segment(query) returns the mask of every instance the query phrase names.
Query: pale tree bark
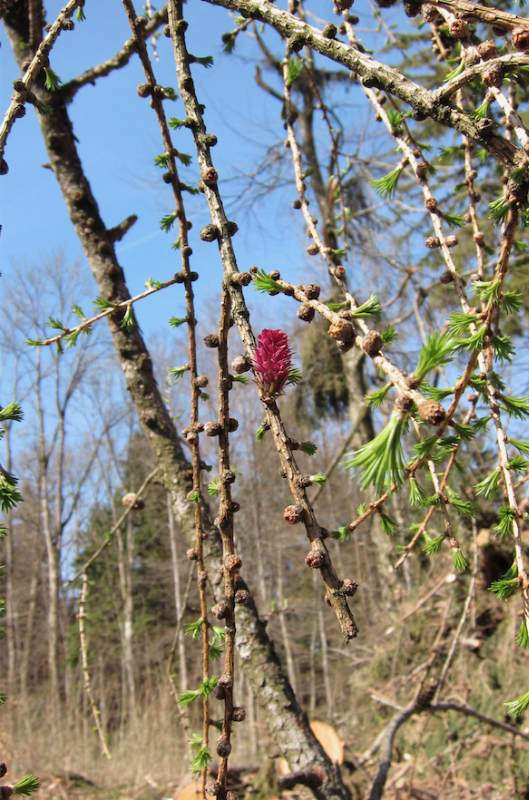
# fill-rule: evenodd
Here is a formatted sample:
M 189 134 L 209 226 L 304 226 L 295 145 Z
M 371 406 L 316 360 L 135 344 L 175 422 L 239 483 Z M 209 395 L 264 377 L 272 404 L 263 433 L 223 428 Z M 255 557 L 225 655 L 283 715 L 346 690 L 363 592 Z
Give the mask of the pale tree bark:
M 5 567 L 6 571 L 5 594 L 5 623 L 7 642 L 7 691 L 9 695 L 12 691 L 14 685 L 16 662 L 15 623 L 15 613 L 13 574 L 14 570 L 13 537 L 13 514 L 9 512 L 5 514 L 6 523 L 9 533 L 5 540 Z M 8 472 L 12 472 L 11 444 L 10 433 L 11 423 L 4 423 L 6 455 L 6 468 Z
M 58 660 L 58 645 L 59 623 L 58 615 L 59 589 L 59 559 L 57 551 L 57 542 L 53 536 L 51 513 L 49 504 L 50 494 L 48 475 L 50 455 L 46 448 L 45 417 L 42 388 L 41 351 L 37 349 L 36 372 L 36 378 L 35 385 L 39 432 L 38 436 L 39 480 L 39 496 L 41 512 L 41 520 L 46 545 L 48 578 L 48 607 L 47 611 L 48 625 L 48 666 L 50 681 L 50 695 L 53 711 L 52 717 L 57 729 L 59 716 L 58 706 L 60 702 Z
M 283 559 L 278 556 L 282 551 L 280 546 L 277 546 L 277 596 L 278 612 L 283 645 L 285 652 L 287 667 L 287 671 L 289 680 L 295 693 L 297 692 L 296 677 L 290 637 L 286 620 L 286 608 L 284 604 L 283 585 Z
M 134 532 L 131 515 L 129 515 L 126 522 L 125 543 L 123 533 L 118 527 L 116 532 L 118 559 L 118 570 L 121 594 L 123 603 L 122 622 L 120 629 L 122 641 L 122 654 L 123 668 L 126 679 L 127 693 L 126 704 L 128 721 L 135 725 L 137 718 L 133 647 L 133 614 L 134 616 L 132 578 L 134 555 Z

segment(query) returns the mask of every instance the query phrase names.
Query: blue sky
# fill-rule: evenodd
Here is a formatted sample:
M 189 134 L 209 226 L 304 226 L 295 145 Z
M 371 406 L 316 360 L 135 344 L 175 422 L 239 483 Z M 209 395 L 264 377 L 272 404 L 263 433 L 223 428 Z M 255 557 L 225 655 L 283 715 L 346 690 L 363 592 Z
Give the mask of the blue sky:
M 188 49 L 196 55 L 214 55 L 215 68 L 192 67 L 199 97 L 206 107 L 205 118 L 208 130 L 217 134 L 219 142 L 213 153 L 225 201 L 240 229 L 234 241 L 241 270 L 255 263 L 266 269 L 279 268 L 293 280 L 300 280 L 305 269 L 318 269 L 305 255 L 306 240 L 300 214 L 292 209 L 293 187 L 280 189 L 252 203 L 252 193 L 236 200 L 246 180 L 236 177 L 253 172 L 270 147 L 284 138 L 279 103 L 256 87 L 254 80 L 253 43 L 239 35 L 235 55 L 229 56 L 222 52 L 221 34 L 235 27 L 228 11 L 194 0 L 186 5 Z M 112 227 L 132 213 L 140 219 L 116 248 L 132 295 L 141 292 L 146 278 L 167 279 L 179 268 L 179 258 L 169 246 L 174 236 L 159 231 L 159 219 L 173 207 L 170 188 L 161 181 L 161 170 L 153 165 L 154 156 L 163 150 L 155 116 L 147 100 L 140 99 L 135 89 L 144 79 L 139 60 L 134 56 L 126 67 L 80 90 L 70 108 L 83 165 L 107 227 Z M 71 259 L 82 252 L 52 172 L 41 166 L 47 159 L 34 109 L 28 105 L 26 117 L 17 121 L 7 142 L 6 157 L 10 172 L 0 180 L 2 236 L 0 242 L 3 274 L 22 268 L 23 262 L 34 262 L 60 247 Z M 64 82 L 113 55 L 131 35 L 121 1 L 89 0 L 86 4 L 86 22 L 76 23 L 74 32 L 62 33 L 52 52 L 50 64 Z M 209 221 L 204 198 L 202 194 L 186 203 L 192 222 L 193 267 L 202 279 L 195 285 L 199 301 L 208 297 L 219 284 L 220 264 L 215 244 L 202 244 L 197 233 Z M 143 330 L 159 330 L 161 323 L 179 310 L 180 293 L 174 289 L 143 302 L 137 310 Z M 4 110 L 8 106 L 13 80 L 19 74 L 2 28 L 0 104 Z M 153 62 L 159 84 L 177 86 L 170 40 L 158 38 L 159 63 Z M 194 157 L 190 168 L 181 167 L 182 179 L 193 184 L 199 179 L 191 133 L 184 129 L 174 135 L 175 146 Z M 47 21 L 54 20 L 63 3 L 47 1 Z M 167 103 L 167 113 L 184 117 L 182 102 Z M 272 313 L 282 314 L 283 299 L 279 297 Z M 279 43 L 277 35 L 270 33 L 270 42 Z M 292 168 L 288 164 L 283 173 L 290 177 Z

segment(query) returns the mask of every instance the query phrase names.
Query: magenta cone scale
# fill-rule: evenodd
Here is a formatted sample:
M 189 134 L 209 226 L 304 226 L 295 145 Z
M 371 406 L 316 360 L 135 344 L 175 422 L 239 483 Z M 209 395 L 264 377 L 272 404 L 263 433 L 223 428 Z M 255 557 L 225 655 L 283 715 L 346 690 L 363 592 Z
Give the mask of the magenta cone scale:
M 289 379 L 292 366 L 292 352 L 289 346 L 287 335 L 279 330 L 270 330 L 266 329 L 261 332 L 257 340 L 253 367 L 257 383 L 261 389 L 266 399 L 274 398 L 280 395 Z

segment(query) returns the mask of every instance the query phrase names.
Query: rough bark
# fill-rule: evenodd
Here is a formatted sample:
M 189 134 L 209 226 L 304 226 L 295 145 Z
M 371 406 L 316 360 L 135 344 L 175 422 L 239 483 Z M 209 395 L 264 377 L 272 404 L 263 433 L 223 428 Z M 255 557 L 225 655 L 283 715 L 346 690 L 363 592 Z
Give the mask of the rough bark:
M 312 769 L 323 775 L 321 785 L 313 789 L 316 798 L 349 800 L 350 795 L 339 774 L 314 736 L 286 678 L 251 597 L 246 605 L 238 606 L 237 639 L 239 654 L 251 687 L 265 711 L 276 744 L 294 770 Z M 54 109 L 49 117 L 38 117 L 52 168 L 60 186 L 73 224 L 88 260 L 100 294 L 104 299 L 115 302 L 130 298 L 122 268 L 118 264 L 112 243 L 80 161 L 65 99 L 60 92 L 48 93 L 41 85 L 34 86 L 34 93 Z M 127 388 L 135 405 L 141 427 L 152 449 L 179 525 L 192 543 L 195 531 L 194 508 L 186 496 L 191 487 L 188 463 L 155 379 L 151 360 L 137 324 L 129 330 L 119 328 L 123 312 L 107 317 L 115 349 L 126 379 Z M 204 529 L 208 531 L 206 565 L 214 593 L 221 597 L 221 543 L 219 533 L 212 523 L 209 508 L 204 508 Z M 19 65 L 28 58 L 28 50 L 19 46 L 28 41 L 28 18 L 23 7 L 5 11 L 4 23 Z M 240 577 L 236 588 L 247 588 Z

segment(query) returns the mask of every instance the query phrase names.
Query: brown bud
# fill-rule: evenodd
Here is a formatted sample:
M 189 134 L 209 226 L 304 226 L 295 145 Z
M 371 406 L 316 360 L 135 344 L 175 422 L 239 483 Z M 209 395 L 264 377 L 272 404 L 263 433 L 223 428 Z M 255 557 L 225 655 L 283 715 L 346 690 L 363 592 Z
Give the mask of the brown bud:
M 301 209 L 302 205 L 300 200 L 298 199 L 297 199 L 293 201 L 292 206 L 293 208 L 297 210 Z
M 203 241 L 210 242 L 215 241 L 219 236 L 219 232 L 217 227 L 213 224 L 209 224 L 200 229 L 200 237 Z
M 346 10 L 350 9 L 353 4 L 353 0 L 334 0 L 335 11 L 337 9 L 337 13 L 341 13 Z
M 244 589 L 240 589 L 235 592 L 235 603 L 238 604 L 243 605 L 247 604 L 250 596 L 248 591 Z
M 218 181 L 218 174 L 216 170 L 212 167 L 208 167 L 204 172 L 202 177 L 203 183 L 207 186 L 211 187 L 216 185 Z
M 439 278 L 439 282 L 444 285 L 451 283 L 454 279 L 452 273 L 449 271 L 444 271 Z
M 144 84 L 140 84 L 137 88 L 137 91 L 138 95 L 142 98 L 146 98 L 152 94 L 152 87 L 147 83 L 142 83 Z
M 511 41 L 513 45 L 517 50 L 524 51 L 529 49 L 529 30 L 522 26 L 514 28 L 511 32 Z
M 417 164 L 416 169 L 416 174 L 419 179 L 424 179 L 428 174 L 428 165 L 426 162 L 422 161 Z
M 497 51 L 495 43 L 493 40 L 485 40 L 478 45 L 477 49 L 479 54 L 484 61 L 488 60 L 497 56 Z
M 205 793 L 209 796 L 213 796 L 213 797 L 217 796 L 221 793 L 222 789 L 222 785 L 220 781 L 216 780 L 211 780 L 206 783 L 204 787 Z
M 491 118 L 484 118 L 477 121 L 476 126 L 480 132 L 483 137 L 489 137 L 493 132 L 494 128 L 494 124 Z M 474 193 L 473 198 L 474 202 L 478 202 L 480 198 L 478 193 Z
M 426 22 L 433 22 L 438 18 L 438 13 L 436 9 L 432 5 L 424 4 L 422 7 L 422 11 L 423 17 Z
M 228 430 L 230 433 L 234 432 L 238 429 L 239 425 L 239 421 L 234 418 L 230 417 L 228 421 Z
M 228 616 L 229 612 L 229 605 L 224 601 L 222 601 L 213 606 L 212 611 L 213 616 L 220 620 L 224 619 Z
M 483 232 L 479 231 L 477 231 L 474 235 L 473 237 L 474 241 L 477 245 L 481 247 L 484 243 L 485 239 Z
M 395 402 L 395 410 L 403 412 L 409 412 L 413 408 L 414 402 L 412 398 L 408 396 L 404 396 L 400 395 Z
M 217 335 L 215 334 L 211 334 L 204 337 L 204 342 L 207 348 L 218 348 L 219 344 L 219 340 Z
M 467 401 L 471 403 L 475 403 L 479 400 L 479 395 L 476 393 L 469 392 L 466 396 Z
M 240 286 L 247 286 L 252 282 L 252 278 L 249 272 L 238 272 L 240 273 L 235 273 L 230 276 L 231 282 L 236 284 Z
M 458 240 L 457 236 L 453 235 L 450 235 L 446 237 L 445 241 L 446 245 L 450 248 L 454 247 L 458 245 Z
M 468 35 L 468 26 L 465 21 L 460 19 L 456 19 L 451 22 L 449 28 L 450 34 L 455 38 L 460 40 L 465 39 Z
M 235 722 L 243 722 L 246 716 L 246 712 L 244 708 L 242 707 L 234 707 L 232 713 L 232 720 Z
M 218 685 L 223 687 L 226 688 L 232 688 L 233 684 L 233 678 L 231 674 L 232 673 L 226 673 L 220 677 L 218 681 Z
M 315 315 L 315 309 L 308 304 L 304 303 L 300 305 L 297 314 L 298 318 L 306 322 L 310 323 L 314 319 Z
M 337 346 L 340 352 L 342 353 L 346 353 L 353 349 L 354 345 L 354 341 L 352 340 L 348 342 L 339 341 L 337 342 Z
M 231 509 L 233 513 L 237 513 L 239 511 L 241 507 L 239 503 L 235 501 L 232 501 L 231 505 Z
M 346 596 L 352 596 L 356 593 L 357 589 L 357 583 L 349 579 L 345 579 L 343 582 L 343 591 Z
M 373 330 L 369 332 L 369 333 L 362 337 L 361 344 L 362 348 L 366 354 L 370 356 L 374 356 L 378 354 L 383 344 L 381 336 L 378 331 Z
M 433 197 L 427 197 L 424 204 L 426 208 L 430 211 L 435 211 L 437 208 L 437 200 Z
M 199 438 L 197 433 L 196 430 L 190 430 L 186 436 L 186 441 L 192 446 L 198 443 Z
M 352 323 L 339 317 L 336 317 L 328 329 L 328 334 L 331 338 L 345 342 L 352 341 L 354 338 L 354 329 Z
M 205 588 L 206 584 L 207 584 L 208 576 L 207 572 L 203 571 L 200 571 L 197 576 L 197 583 L 199 588 Z
M 324 37 L 332 40 L 335 39 L 338 31 L 337 27 L 333 23 L 329 23 L 324 26 L 322 33 Z
M 200 375 L 195 380 L 195 385 L 200 388 L 205 388 L 208 384 L 208 379 L 206 376 Z
M 242 561 L 240 557 L 236 555 L 232 554 L 226 556 L 224 561 L 226 569 L 231 572 L 235 572 L 239 570 L 242 565 Z
M 215 698 L 216 699 L 221 701 L 224 700 L 226 695 L 225 690 L 223 686 L 217 685 L 214 689 L 212 693 Z
M 426 239 L 425 242 L 426 247 L 430 249 L 434 249 L 440 247 L 440 240 L 435 236 L 431 236 Z
M 17 103 L 14 107 L 13 112 L 13 116 L 16 118 L 22 118 L 26 115 L 26 110 L 25 106 L 21 103 Z
M 186 554 L 189 560 L 194 561 L 196 561 L 198 557 L 197 552 L 195 548 L 191 548 L 189 549 L 188 549 Z
M 418 404 L 419 417 L 432 425 L 439 425 L 445 418 L 446 414 L 444 409 L 439 402 L 432 399 L 427 399 Z
M 231 366 L 232 369 L 235 374 L 242 374 L 250 370 L 252 365 L 250 360 L 246 355 L 241 355 L 233 359 Z
M 127 493 L 122 499 L 122 505 L 126 507 L 131 506 L 133 511 L 140 511 L 145 508 L 145 504 L 144 500 L 140 497 L 136 497 L 135 493 Z
M 4 777 L 6 775 L 7 771 L 7 767 L 5 763 L 6 762 L 1 762 L 0 765 L 0 779 Z
M 213 437 L 220 435 L 222 429 L 221 426 L 218 422 L 211 421 L 206 423 L 204 427 L 204 431 L 208 437 Z
M 283 515 L 284 519 L 288 524 L 293 525 L 298 523 L 302 521 L 303 515 L 303 510 L 302 506 L 292 505 L 285 508 Z
M 312 569 L 319 569 L 323 566 L 325 559 L 323 553 L 319 552 L 310 551 L 306 557 L 305 561 L 308 567 Z
M 319 253 L 319 249 L 317 244 L 313 242 L 312 241 L 307 248 L 307 253 L 312 256 L 316 255 Z
M 416 389 L 421 385 L 422 381 L 420 378 L 412 374 L 406 377 L 406 383 L 410 389 Z
M 340 279 L 344 278 L 346 274 L 346 270 L 344 266 L 340 265 L 339 265 L 335 267 L 334 272 L 335 276 Z
M 315 284 L 308 284 L 304 286 L 304 292 L 309 300 L 315 300 L 319 298 L 321 290 L 319 285 Z
M 504 75 L 504 69 L 503 64 L 495 62 L 487 67 L 483 72 L 481 76 L 484 84 L 488 87 L 501 87 Z
M 228 484 L 232 484 L 235 482 L 236 478 L 236 473 L 232 470 L 224 470 L 223 474 L 222 475 L 222 479 L 223 483 Z
M 14 790 L 13 786 L 9 785 L 3 785 L 5 786 L 0 786 L 0 800 L 6 800 L 13 794 Z
M 217 754 L 222 758 L 226 758 L 230 755 L 232 747 L 230 743 L 226 737 L 221 737 L 217 745 Z
M 479 55 L 476 50 L 472 49 L 466 51 L 464 58 L 465 67 L 471 67 L 477 65 L 481 60 Z
M 313 484 L 312 477 L 313 476 L 307 475 L 302 475 L 297 479 L 297 483 L 300 488 L 305 488 L 312 485 Z
M 7 174 L 9 170 L 7 162 L 2 158 L 0 160 L 0 175 L 5 175 Z
M 255 274 L 258 272 L 258 268 L 256 265 L 252 265 L 249 269 L 249 271 L 251 274 Z

